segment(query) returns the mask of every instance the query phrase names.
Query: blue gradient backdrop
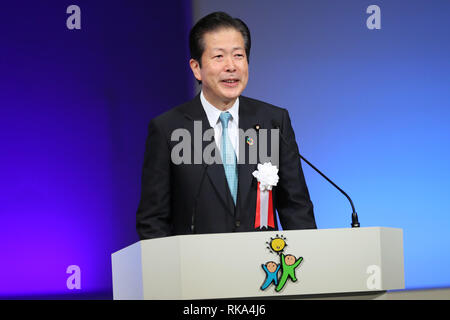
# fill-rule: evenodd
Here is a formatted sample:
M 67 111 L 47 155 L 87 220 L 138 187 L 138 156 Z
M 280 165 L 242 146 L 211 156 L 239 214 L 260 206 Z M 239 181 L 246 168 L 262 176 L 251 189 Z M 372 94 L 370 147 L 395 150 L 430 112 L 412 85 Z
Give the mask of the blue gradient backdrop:
M 187 34 L 191 25 L 191 15 L 198 17 L 216 10 L 223 10 L 246 21 L 252 32 L 253 41 L 249 84 L 244 94 L 287 108 L 290 113 L 301 152 L 345 189 L 353 198 L 363 226 L 399 227 L 404 230 L 406 288 L 446 287 L 450 285 L 450 221 L 449 180 L 450 60 L 450 3 L 444 0 L 388 1 L 236 1 L 197 0 L 165 3 L 149 1 L 79 1 L 74 2 L 18 1 L 3 5 L 0 14 L 0 212 L 1 234 L 0 297 L 112 297 L 110 254 L 136 241 L 135 214 L 139 198 L 141 169 L 148 122 L 153 117 L 193 96 L 193 83 L 188 66 Z M 349 228 L 351 210 L 346 200 L 304 164 L 319 228 Z M 66 29 L 66 8 L 72 4 L 80 5 L 82 13 L 82 30 Z M 381 30 L 368 30 L 366 7 L 375 3 L 381 7 Z M 68 290 L 66 268 L 73 263 L 81 268 L 81 290 Z

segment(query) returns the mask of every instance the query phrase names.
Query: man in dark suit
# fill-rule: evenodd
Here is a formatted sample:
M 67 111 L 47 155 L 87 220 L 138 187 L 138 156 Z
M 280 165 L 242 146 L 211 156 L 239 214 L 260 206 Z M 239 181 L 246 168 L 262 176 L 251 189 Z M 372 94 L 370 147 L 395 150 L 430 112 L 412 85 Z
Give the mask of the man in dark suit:
M 191 60 L 190 66 L 196 79 L 202 84 L 202 90 L 194 99 L 171 110 L 150 121 L 147 139 L 142 180 L 141 199 L 137 213 L 137 230 L 141 239 L 193 233 L 214 233 L 248 231 L 255 230 L 258 182 L 252 174 L 261 160 L 261 154 L 257 152 L 257 163 L 250 161 L 254 141 L 239 134 L 239 130 L 246 132 L 268 129 L 268 141 L 275 139 L 278 153 L 269 145 L 268 150 L 278 155 L 277 163 L 279 180 L 272 190 L 272 206 L 277 210 L 283 229 L 303 229 L 316 228 L 312 205 L 298 156 L 298 148 L 287 110 L 256 100 L 241 96 L 248 82 L 248 64 L 251 44 L 250 33 L 244 22 L 218 11 L 203 18 L 192 28 L 190 35 Z M 182 158 L 189 154 L 198 160 L 198 154 L 202 161 L 174 161 L 175 150 L 179 150 L 180 142 L 172 134 L 181 128 L 191 137 L 184 142 L 189 146 L 179 154 Z M 215 147 L 213 154 L 224 161 L 204 164 L 205 150 L 212 142 Z M 272 129 L 279 130 L 279 136 L 270 134 Z M 269 230 L 279 229 L 276 222 Z M 210 141 L 206 138 L 209 129 Z

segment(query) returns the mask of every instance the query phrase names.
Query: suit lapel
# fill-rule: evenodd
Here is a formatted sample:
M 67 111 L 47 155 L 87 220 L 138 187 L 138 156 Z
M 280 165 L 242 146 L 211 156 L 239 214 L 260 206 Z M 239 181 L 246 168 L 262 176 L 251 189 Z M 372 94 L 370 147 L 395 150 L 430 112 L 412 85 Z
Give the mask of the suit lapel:
M 239 155 L 241 164 L 238 164 L 238 202 L 245 202 L 253 185 L 256 191 L 256 181 L 251 172 L 256 171 L 257 165 L 254 161 L 250 161 L 250 151 L 257 152 L 257 139 L 254 139 L 254 146 L 246 142 L 247 135 L 245 135 L 239 139 L 240 149 L 240 153 Z M 241 98 L 239 102 L 239 128 L 243 130 L 244 132 L 255 127 L 257 125 L 263 126 L 260 119 L 259 120 L 255 112 L 248 104 L 244 98 Z M 246 151 L 241 155 L 241 150 Z M 256 160 L 258 160 L 258 156 L 256 156 Z
M 251 173 L 256 170 L 259 159 L 258 154 L 256 157 L 256 163 L 250 159 L 250 151 L 257 152 L 257 139 L 254 139 L 254 145 L 250 146 L 246 141 L 246 136 L 239 138 L 240 151 L 239 158 L 244 157 L 238 164 L 238 193 L 237 202 L 246 201 L 253 186 L 256 191 L 256 180 Z M 235 208 L 226 178 L 223 165 L 215 163 L 207 166 L 207 174 L 216 192 L 223 203 L 223 205 L 229 209 L 228 212 L 233 213 Z M 193 128 L 193 121 L 201 121 L 202 125 L 202 138 L 206 130 L 211 129 L 209 122 L 200 100 L 199 93 L 183 111 L 184 115 L 192 123 L 188 128 Z M 260 125 L 261 128 L 264 128 L 264 124 L 245 99 L 245 97 L 241 97 L 239 103 L 239 126 L 244 132 L 255 127 L 255 125 Z M 214 139 L 210 141 L 202 141 L 202 152 Z M 189 129 L 193 138 L 194 136 L 193 129 Z M 244 155 L 240 152 L 244 150 Z
M 226 208 L 229 213 L 234 214 L 234 203 L 227 182 L 223 165 L 220 163 L 214 163 L 206 167 L 207 174 L 216 192 Z M 214 143 L 214 138 L 210 141 L 203 141 L 203 137 L 206 130 L 212 129 L 210 125 L 200 99 L 199 93 L 192 101 L 192 102 L 183 112 L 186 118 L 192 122 L 197 121 L 201 121 L 202 127 L 202 144 L 201 151 L 197 150 L 192 150 L 195 152 L 200 152 L 203 157 L 203 151 L 209 144 Z M 193 130 L 191 130 L 191 137 L 194 137 Z M 193 142 L 194 147 L 195 149 L 195 142 Z M 202 164 L 204 162 L 202 156 Z

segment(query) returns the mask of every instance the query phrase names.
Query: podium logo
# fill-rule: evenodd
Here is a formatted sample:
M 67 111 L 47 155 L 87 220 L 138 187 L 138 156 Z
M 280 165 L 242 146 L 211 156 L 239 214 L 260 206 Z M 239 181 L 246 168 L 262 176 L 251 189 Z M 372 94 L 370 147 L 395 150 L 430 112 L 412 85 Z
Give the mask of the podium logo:
M 303 261 L 303 257 L 296 258 L 294 255 L 285 253 L 287 245 L 285 237 L 276 235 L 276 237 L 267 242 L 267 249 L 272 253 L 278 256 L 277 261 L 269 261 L 261 265 L 266 275 L 264 282 L 260 288 L 263 292 L 265 290 L 273 284 L 276 292 L 280 292 L 285 286 L 288 280 L 296 283 L 297 279 L 295 272 Z

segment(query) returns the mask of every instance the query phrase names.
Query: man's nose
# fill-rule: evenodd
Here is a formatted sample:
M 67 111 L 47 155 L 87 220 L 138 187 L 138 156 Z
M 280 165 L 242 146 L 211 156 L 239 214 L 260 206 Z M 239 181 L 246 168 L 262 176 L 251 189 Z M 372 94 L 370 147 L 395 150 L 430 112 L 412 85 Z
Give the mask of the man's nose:
M 225 66 L 225 70 L 228 72 L 232 72 L 236 71 L 236 67 L 232 58 L 230 57 L 228 58 L 227 58 Z

